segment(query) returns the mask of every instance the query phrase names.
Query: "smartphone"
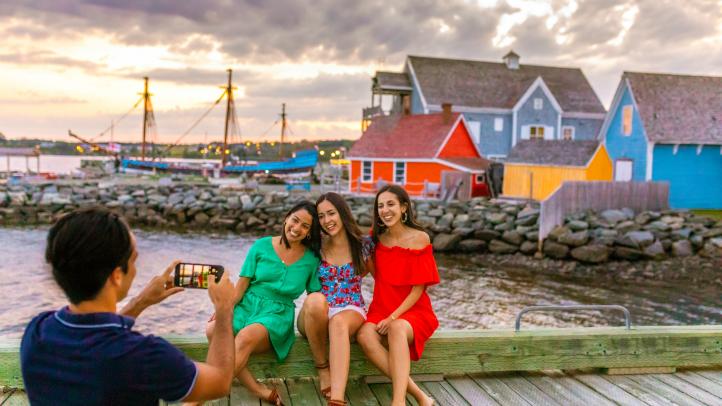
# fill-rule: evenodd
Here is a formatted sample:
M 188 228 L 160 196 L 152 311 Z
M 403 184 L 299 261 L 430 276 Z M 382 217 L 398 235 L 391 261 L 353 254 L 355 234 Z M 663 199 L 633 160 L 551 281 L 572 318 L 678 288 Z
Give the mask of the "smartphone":
M 174 281 L 174 286 L 188 288 L 208 289 L 208 282 L 210 277 L 215 277 L 215 281 L 219 282 L 224 272 L 223 266 L 206 264 L 180 263 L 175 266 Z

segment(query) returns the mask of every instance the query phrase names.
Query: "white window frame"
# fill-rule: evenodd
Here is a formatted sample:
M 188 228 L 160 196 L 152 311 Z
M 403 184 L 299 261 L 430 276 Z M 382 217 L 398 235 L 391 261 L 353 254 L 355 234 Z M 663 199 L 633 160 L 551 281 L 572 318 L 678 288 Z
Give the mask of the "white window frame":
M 624 136 L 631 136 L 633 132 L 633 118 L 634 114 L 633 107 L 630 103 L 629 105 L 624 105 L 622 110 L 621 125 L 621 134 Z M 625 112 L 629 110 L 629 133 L 625 132 Z
M 402 161 L 398 161 L 394 162 L 394 172 L 393 177 L 394 181 L 393 183 L 400 185 L 405 185 L 406 183 L 406 177 L 407 173 L 406 166 L 406 162 Z M 402 173 L 400 177 L 399 176 L 399 169 L 401 169 Z
M 496 117 L 494 120 L 494 131 L 497 132 L 502 132 L 504 127 L 504 121 L 502 117 Z
M 543 99 L 541 98 L 534 98 L 533 100 L 533 104 L 534 110 L 542 110 L 543 108 Z
M 481 131 L 481 122 L 479 121 L 471 121 L 471 120 L 467 122 L 469 127 L 471 137 L 475 144 L 479 144 L 480 143 Z
M 361 164 L 361 170 L 362 182 L 372 182 L 373 180 L 373 161 L 362 161 Z M 369 172 L 369 176 L 367 178 L 366 175 L 366 166 L 368 165 Z
M 545 137 L 546 127 L 542 125 L 539 126 L 531 125 L 527 127 L 528 129 L 528 139 L 532 140 L 533 139 L 545 139 Z M 538 137 L 538 133 L 540 128 L 541 129 L 542 133 L 541 137 Z M 534 133 L 534 137 L 532 133 L 532 131 Z
M 562 140 L 566 140 L 565 136 L 564 138 L 564 133 L 566 129 L 571 130 L 571 135 L 569 139 L 570 140 L 574 140 L 575 138 L 575 127 L 573 126 L 562 126 L 561 137 Z
M 614 169 L 613 167 L 614 173 L 614 181 L 632 181 L 634 178 L 634 161 L 631 159 L 625 158 L 621 158 L 614 161 Z M 622 180 L 618 179 L 619 175 L 618 170 L 618 164 L 620 164 L 621 163 L 627 163 L 629 166 L 629 179 L 627 180 Z

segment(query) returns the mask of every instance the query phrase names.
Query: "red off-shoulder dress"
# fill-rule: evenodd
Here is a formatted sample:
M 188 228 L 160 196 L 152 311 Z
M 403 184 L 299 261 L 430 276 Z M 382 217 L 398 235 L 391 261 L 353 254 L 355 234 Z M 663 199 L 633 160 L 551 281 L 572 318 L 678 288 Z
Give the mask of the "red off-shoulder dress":
M 429 286 L 439 283 L 439 276 L 431 245 L 419 250 L 409 249 L 396 246 L 388 247 L 379 242 L 376 246 L 375 255 L 375 280 L 373 298 L 368 311 L 367 321 L 376 324 L 388 317 L 399 307 L 409 294 L 414 285 L 422 285 Z M 409 322 L 414 332 L 413 342 L 410 346 L 410 358 L 415 361 L 421 358 L 425 343 L 438 327 L 439 323 L 432 308 L 430 299 L 425 288 L 423 294 L 412 307 L 399 317 Z

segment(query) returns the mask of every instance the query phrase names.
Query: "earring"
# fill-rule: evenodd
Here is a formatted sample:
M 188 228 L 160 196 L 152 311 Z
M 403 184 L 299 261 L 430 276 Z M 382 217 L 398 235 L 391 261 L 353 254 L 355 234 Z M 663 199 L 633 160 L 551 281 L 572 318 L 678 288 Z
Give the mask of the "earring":
M 308 233 L 306 239 L 309 240 L 311 239 L 311 235 L 309 234 Z
M 405 211 L 402 215 L 402 222 L 405 223 L 407 222 L 408 218 L 408 213 L 406 212 Z

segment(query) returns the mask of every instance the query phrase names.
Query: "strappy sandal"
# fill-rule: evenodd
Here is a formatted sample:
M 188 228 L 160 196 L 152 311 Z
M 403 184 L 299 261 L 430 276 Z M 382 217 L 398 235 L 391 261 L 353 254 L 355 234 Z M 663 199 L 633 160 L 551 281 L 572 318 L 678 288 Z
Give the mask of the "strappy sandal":
M 328 399 L 326 404 L 328 405 L 326 406 L 346 406 L 347 404 L 348 403 L 344 400 L 338 400 Z
M 330 398 L 331 386 L 327 386 L 329 387 L 321 388 L 320 391 L 321 394 L 325 399 L 330 400 Z M 317 370 L 321 370 L 329 368 L 329 362 L 324 363 L 319 365 L 317 364 L 316 363 L 315 367 Z
M 279 395 L 277 390 L 275 389 L 276 388 L 272 389 L 270 394 L 264 399 L 263 400 L 275 406 L 284 406 L 282 400 Z

